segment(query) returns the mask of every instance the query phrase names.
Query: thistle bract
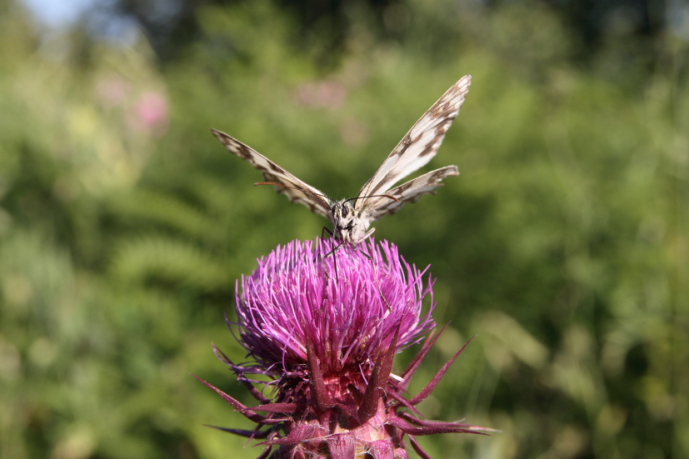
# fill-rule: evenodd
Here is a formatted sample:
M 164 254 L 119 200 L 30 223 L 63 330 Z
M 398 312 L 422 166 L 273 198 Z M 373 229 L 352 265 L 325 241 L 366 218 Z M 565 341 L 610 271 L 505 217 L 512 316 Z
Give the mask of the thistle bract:
M 259 424 L 254 431 L 221 428 L 226 431 L 263 440 L 266 448 L 259 458 L 319 458 L 350 459 L 369 457 L 376 459 L 406 458 L 405 434 L 421 457 L 428 457 L 415 440 L 414 436 L 448 432 L 480 433 L 490 430 L 467 424 L 424 420 L 415 416 L 415 406 L 428 396 L 463 349 L 459 350 L 420 394 L 407 400 L 404 395 L 412 376 L 439 336 L 431 334 L 410 366 L 398 376 L 391 373 L 395 353 L 421 340 L 435 327 L 431 314 L 434 306 L 431 277 L 402 259 L 393 244 L 370 240 L 355 247 L 332 240 L 294 241 L 259 260 L 258 267 L 251 276 L 244 276 L 237 285 L 236 303 L 240 340 L 251 358 L 251 363 L 236 365 L 216 348 L 216 354 L 227 363 L 261 404 L 250 408 L 218 389 L 206 383 L 248 418 Z M 274 390 L 274 397 L 268 398 L 252 384 L 248 374 L 268 375 Z M 429 299 L 427 312 L 422 313 L 424 298 Z

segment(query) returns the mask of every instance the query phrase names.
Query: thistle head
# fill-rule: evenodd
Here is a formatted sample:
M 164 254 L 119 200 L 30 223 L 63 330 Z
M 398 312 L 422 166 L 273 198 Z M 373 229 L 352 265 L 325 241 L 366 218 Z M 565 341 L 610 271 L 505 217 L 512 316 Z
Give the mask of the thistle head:
M 414 436 L 446 432 L 481 433 L 489 429 L 464 424 L 417 419 L 415 406 L 430 394 L 461 350 L 443 368 L 420 394 L 409 399 L 404 396 L 411 377 L 438 337 L 431 335 L 409 367 L 399 375 L 392 374 L 393 355 L 421 340 L 436 326 L 430 314 L 434 307 L 431 278 L 401 257 L 393 244 L 371 240 L 356 246 L 332 240 L 305 242 L 294 241 L 258 261 L 258 269 L 238 282 L 236 298 L 239 338 L 252 361 L 238 366 L 216 349 L 217 355 L 226 362 L 261 404 L 251 409 L 207 383 L 237 409 L 259 425 L 254 431 L 221 429 L 230 432 L 265 440 L 266 449 L 260 457 L 266 459 L 273 449 L 272 458 L 318 458 L 349 459 L 368 457 L 379 459 L 406 458 L 405 434 L 420 455 L 428 457 L 415 440 Z M 274 390 L 271 399 L 255 388 L 248 374 L 267 375 Z M 425 298 L 429 303 L 427 310 L 422 312 Z

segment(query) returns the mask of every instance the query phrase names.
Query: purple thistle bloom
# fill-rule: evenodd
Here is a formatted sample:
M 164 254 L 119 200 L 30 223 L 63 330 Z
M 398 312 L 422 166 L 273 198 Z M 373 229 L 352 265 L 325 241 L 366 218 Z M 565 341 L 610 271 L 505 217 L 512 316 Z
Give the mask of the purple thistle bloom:
M 429 395 L 464 348 L 460 349 L 419 394 L 407 400 L 404 396 L 412 376 L 440 335 L 430 334 L 416 357 L 399 377 L 392 374 L 393 355 L 418 342 L 436 326 L 430 314 L 434 307 L 431 278 L 423 282 L 427 269 L 422 271 L 402 260 L 394 244 L 369 240 L 356 247 L 346 245 L 333 252 L 337 243 L 330 240 L 307 242 L 294 241 L 259 260 L 259 266 L 251 276 L 243 276 L 236 297 L 240 341 L 255 363 L 237 366 L 215 347 L 216 355 L 226 362 L 262 405 L 250 408 L 211 385 L 203 381 L 248 418 L 259 424 L 254 431 L 224 428 L 220 430 L 264 440 L 266 448 L 259 458 L 312 458 L 353 459 L 357 458 L 392 459 L 407 458 L 403 436 L 407 434 L 413 447 L 422 458 L 431 457 L 416 443 L 415 436 L 455 432 L 482 433 L 493 430 L 467 424 L 419 419 L 414 407 Z M 269 399 L 254 387 L 247 374 L 268 375 L 275 390 L 275 399 Z M 429 295 L 431 302 L 428 313 L 422 315 L 422 302 Z

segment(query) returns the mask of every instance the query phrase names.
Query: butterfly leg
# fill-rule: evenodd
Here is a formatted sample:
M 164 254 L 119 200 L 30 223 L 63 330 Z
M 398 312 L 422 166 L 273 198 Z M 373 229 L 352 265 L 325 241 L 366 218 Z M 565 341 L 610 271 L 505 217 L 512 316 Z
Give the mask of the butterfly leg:
M 361 241 L 362 242 L 369 238 L 370 237 L 375 233 L 375 228 L 371 228 L 364 236 Z M 359 249 L 359 244 L 355 244 L 357 245 L 354 245 L 360 253 L 370 260 L 372 260 L 372 257 L 367 253 L 360 248 Z
M 346 243 L 347 242 L 341 241 L 340 240 L 340 244 L 333 248 L 324 258 L 326 258 L 332 255 L 334 256 L 341 248 L 343 248 Z
M 332 255 L 334 263 L 335 273 L 337 273 L 337 257 L 334 256 L 336 252 L 342 248 L 345 243 L 343 240 L 341 243 L 329 251 L 325 256 L 320 259 L 323 260 Z M 321 244 L 325 239 L 325 233 L 327 233 L 332 239 L 334 235 L 327 227 L 323 227 L 321 234 Z M 318 261 L 315 258 L 314 261 Z
M 321 238 L 322 240 L 325 239 L 325 235 L 326 233 L 332 238 L 334 235 L 334 233 L 326 227 L 324 226 L 322 229 L 321 234 Z
M 364 236 L 362 240 L 362 241 L 367 239 L 372 236 L 375 232 L 375 228 L 371 228 Z
M 340 244 L 335 247 L 328 253 L 322 258 L 326 258 L 332 255 L 333 255 L 341 249 L 346 243 L 347 242 L 341 241 L 340 240 Z M 327 228 L 328 227 L 323 227 L 322 230 L 321 235 L 321 239 L 324 239 L 324 234 L 327 233 L 331 236 L 330 237 L 334 239 L 334 233 Z
M 325 241 L 325 234 L 327 233 L 332 239 L 334 235 L 335 234 L 326 227 L 322 227 L 321 237 L 321 241 Z M 333 249 L 328 252 L 323 258 L 326 258 L 338 251 L 342 246 L 344 244 L 340 244 Z

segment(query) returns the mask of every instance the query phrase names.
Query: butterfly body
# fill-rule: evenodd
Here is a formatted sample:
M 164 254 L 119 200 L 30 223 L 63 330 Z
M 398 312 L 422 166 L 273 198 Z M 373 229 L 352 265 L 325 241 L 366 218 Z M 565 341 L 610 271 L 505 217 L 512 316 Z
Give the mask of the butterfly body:
M 471 81 L 471 76 L 465 76 L 449 89 L 417 122 L 403 138 L 361 190 L 357 198 L 336 201 L 301 180 L 277 164 L 238 140 L 220 131 L 212 129 L 212 133 L 233 153 L 246 160 L 263 173 L 266 183 L 274 185 L 277 191 L 286 195 L 291 201 L 303 204 L 313 211 L 330 219 L 334 226 L 333 237 L 346 243 L 357 244 L 371 236 L 375 230 L 369 229 L 372 222 L 397 211 L 406 203 L 415 202 L 423 195 L 434 193 L 445 177 L 460 175 L 457 166 L 447 166 L 427 173 L 393 188 L 398 181 L 427 164 L 436 154 L 452 122 L 457 116 L 467 94 Z
M 369 230 L 371 221 L 365 215 L 366 209 L 358 209 L 348 200 L 342 200 L 334 203 L 331 208 L 331 216 L 330 218 L 334 228 L 333 234 L 335 238 L 349 243 L 356 244 L 369 237 L 374 231 L 374 229 Z

